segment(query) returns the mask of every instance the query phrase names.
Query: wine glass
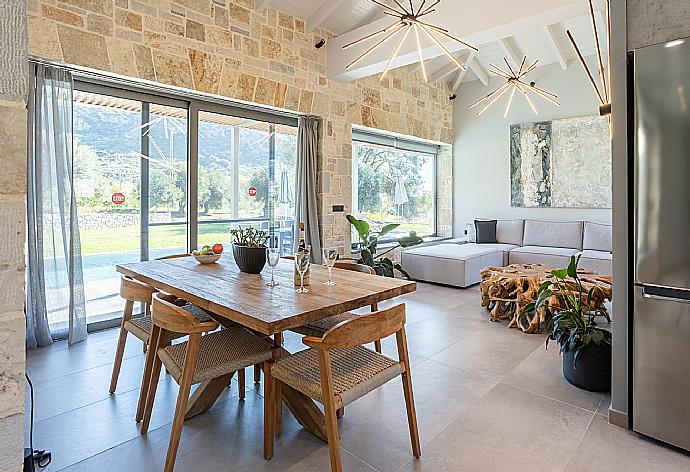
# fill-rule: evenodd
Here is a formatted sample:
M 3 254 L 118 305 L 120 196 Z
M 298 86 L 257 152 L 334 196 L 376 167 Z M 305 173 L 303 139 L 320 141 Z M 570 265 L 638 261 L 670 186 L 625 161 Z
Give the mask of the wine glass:
M 323 255 L 328 271 L 328 281 L 323 284 L 329 286 L 335 286 L 336 284 L 332 279 L 332 271 L 339 254 L 337 249 L 333 248 L 327 248 L 323 250 Z
M 279 285 L 274 278 L 275 267 L 276 267 L 280 259 L 280 252 L 279 248 L 267 248 L 267 262 L 271 270 L 271 279 L 266 285 L 270 287 L 274 287 Z
M 300 288 L 296 289 L 296 293 L 308 293 L 309 289 L 305 288 L 303 283 L 305 274 L 310 266 L 310 247 L 311 246 L 307 245 L 304 250 L 298 251 L 295 255 L 295 266 L 300 276 Z

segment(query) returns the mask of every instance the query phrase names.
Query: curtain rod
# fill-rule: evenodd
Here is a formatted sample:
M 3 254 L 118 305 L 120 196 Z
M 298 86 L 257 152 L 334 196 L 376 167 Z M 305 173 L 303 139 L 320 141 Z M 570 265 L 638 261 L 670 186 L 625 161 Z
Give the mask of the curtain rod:
M 254 104 L 250 102 L 232 99 L 219 95 L 202 92 L 160 83 L 144 79 L 134 78 L 86 67 L 58 62 L 30 55 L 29 64 L 49 66 L 69 71 L 79 79 L 112 86 L 118 85 L 127 88 L 133 88 L 145 91 L 167 95 L 177 99 L 184 98 L 232 106 L 238 108 L 272 114 L 296 119 L 302 116 L 309 116 L 302 113 L 282 109 L 275 107 Z

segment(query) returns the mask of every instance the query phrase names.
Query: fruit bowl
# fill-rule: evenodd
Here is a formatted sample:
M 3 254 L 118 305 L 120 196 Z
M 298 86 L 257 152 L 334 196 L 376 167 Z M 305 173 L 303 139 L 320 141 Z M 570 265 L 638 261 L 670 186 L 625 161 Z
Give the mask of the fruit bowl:
M 222 254 L 200 255 L 191 254 L 193 255 L 193 256 L 197 261 L 198 262 L 202 264 L 211 264 L 216 262 L 221 258 Z

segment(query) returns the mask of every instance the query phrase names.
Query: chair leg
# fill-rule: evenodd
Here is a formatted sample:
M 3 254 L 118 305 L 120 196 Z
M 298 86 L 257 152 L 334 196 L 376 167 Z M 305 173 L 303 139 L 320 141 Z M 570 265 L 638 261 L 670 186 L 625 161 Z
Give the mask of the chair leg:
M 239 397 L 242 401 L 243 400 L 245 399 L 246 390 L 245 381 L 245 369 L 243 368 L 238 371 L 238 383 Z
M 154 402 L 162 364 L 161 360 L 157 354 L 159 349 L 163 347 L 166 343 L 163 342 L 161 330 L 158 328 L 155 337 L 156 344 L 151 344 L 150 349 L 153 354 L 153 360 L 151 370 L 149 377 L 149 384 L 147 390 L 143 412 L 141 430 L 141 434 L 147 434 L 148 429 L 150 422 Z M 152 338 L 154 337 L 152 333 Z
M 324 399 L 324 410 L 330 457 L 331 468 L 332 472 L 342 472 L 342 467 L 340 451 L 339 436 L 335 403 L 335 399 L 333 391 L 333 383 L 331 367 L 330 354 L 327 350 L 318 350 L 321 386 Z
M 337 408 L 336 414 L 337 418 L 341 419 L 344 415 L 344 406 L 338 409 Z
M 402 381 L 408 421 L 412 446 L 413 454 L 417 458 L 421 457 L 421 449 L 414 402 L 412 385 L 410 368 L 405 329 L 403 327 L 396 335 L 399 357 L 405 366 L 405 371 L 402 375 Z
M 274 380 L 273 384 L 274 392 L 275 404 L 275 408 L 276 428 L 275 429 L 276 437 L 282 437 L 282 383 Z
M 374 340 L 375 350 L 378 353 L 382 353 L 382 351 L 381 340 L 376 340 L 375 342 Z
M 276 431 L 276 409 L 275 411 L 276 402 L 275 387 L 277 383 L 270 373 L 270 366 L 265 362 L 264 375 L 264 456 L 265 460 L 270 460 L 273 455 L 274 444 Z
M 261 373 L 261 366 L 257 364 L 258 365 L 254 365 L 254 383 L 256 384 L 260 383 Z
M 129 320 L 132 316 L 134 301 L 127 300 L 126 302 L 120 329 L 113 368 L 109 390 L 109 394 L 113 394 L 115 392 L 123 358 L 126 341 L 128 333 L 124 327 L 125 322 Z
M 148 393 L 151 382 L 151 375 L 156 358 L 157 349 L 154 347 L 158 345 L 161 333 L 161 329 L 155 325 L 148 340 L 152 347 L 147 352 L 145 366 L 142 376 L 142 380 L 139 399 L 135 418 L 136 422 L 142 421 L 147 400 Z
M 201 338 L 201 334 L 193 334 L 189 336 L 180 385 L 170 439 L 164 470 L 166 472 L 172 472 L 174 468 L 174 464 L 179 446 L 181 434 L 194 372 L 196 365 Z

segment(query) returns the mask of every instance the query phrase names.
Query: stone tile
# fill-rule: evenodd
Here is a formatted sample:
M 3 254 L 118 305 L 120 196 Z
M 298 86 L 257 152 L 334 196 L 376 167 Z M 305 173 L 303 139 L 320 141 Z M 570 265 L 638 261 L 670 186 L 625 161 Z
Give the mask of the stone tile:
M 88 14 L 86 23 L 88 30 L 92 32 L 106 36 L 112 36 L 113 32 L 113 23 L 112 19 L 101 15 L 93 14 Z
M 136 14 L 126 10 L 120 9 L 115 9 L 115 20 L 116 24 L 136 31 L 142 31 L 142 19 L 141 15 Z
M 233 3 L 228 3 L 228 12 L 230 19 L 246 25 L 250 25 L 251 16 L 251 12 L 247 9 Z
M 608 472 L 621 471 L 636 472 L 659 471 L 683 471 L 690 470 L 690 454 L 661 446 L 656 442 L 631 431 L 609 424 L 606 418 L 596 414 L 593 420 L 565 472 Z
M 196 50 L 189 50 L 189 57 L 195 89 L 205 92 L 214 93 L 218 93 L 219 79 L 221 75 L 223 65 L 223 61 L 220 57 L 204 52 Z
M 57 28 L 56 24 L 52 21 L 47 19 L 30 16 L 28 19 L 29 41 L 29 49 L 30 53 L 46 59 L 59 60 L 63 60 L 62 51 L 58 37 Z
M 113 5 L 112 0 L 63 0 L 63 3 L 89 11 L 109 16 L 113 15 Z
M 26 155 L 27 113 L 25 108 L 19 106 L 15 107 L 0 106 L 0 156 L 2 160 L 0 176 L 0 195 L 22 195 L 26 190 Z
M 433 356 L 432 358 L 450 365 L 463 367 L 468 369 L 482 372 L 499 377 L 504 377 L 520 364 L 528 356 L 537 349 L 542 347 L 544 337 L 540 335 L 527 335 L 517 330 L 509 329 L 503 324 L 487 322 L 484 328 L 465 337 L 459 342 Z
M 466 470 L 474 472 L 514 471 L 550 472 L 563 470 L 574 453 L 594 414 L 581 409 L 500 383 L 467 412 L 462 414 L 428 444 L 422 451 L 422 459 L 410 461 L 398 470 L 403 471 L 445 471 Z
M 238 78 L 237 91 L 235 97 L 241 100 L 250 101 L 253 99 L 257 78 L 253 76 L 247 74 L 241 73 Z
M 603 393 L 590 392 L 572 386 L 563 376 L 562 358 L 559 354 L 558 347 L 555 343 L 550 343 L 548 351 L 544 348 L 538 348 L 505 378 L 504 383 L 520 388 L 583 408 L 593 412 L 597 410 L 604 397 Z
M 189 88 L 193 88 L 193 83 L 190 66 L 189 59 L 167 54 L 153 49 L 153 59 L 156 76 L 156 80 L 165 84 Z
M 110 62 L 104 36 L 87 32 L 64 26 L 58 26 L 57 28 L 64 59 L 67 63 L 90 67 L 100 70 L 110 71 Z
M 77 27 L 84 27 L 84 19 L 80 16 L 72 12 L 60 8 L 45 4 L 41 4 L 41 9 L 42 15 L 46 18 L 55 20 L 62 23 Z
M 134 77 L 138 75 L 133 48 L 131 43 L 117 38 L 106 38 L 107 47 L 112 66 L 112 71 L 118 74 Z
M 270 105 L 274 105 L 275 98 L 277 86 L 276 82 L 260 77 L 259 77 L 257 81 L 254 97 L 253 101 L 257 103 Z
M 205 32 L 205 26 L 198 22 L 188 19 L 186 23 L 186 37 L 199 41 L 204 42 L 206 37 Z
M 148 80 L 155 80 L 156 77 L 151 49 L 145 46 L 134 44 L 133 48 L 138 75 L 138 77 Z

